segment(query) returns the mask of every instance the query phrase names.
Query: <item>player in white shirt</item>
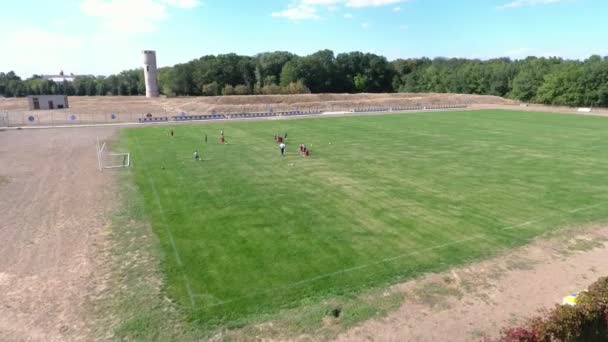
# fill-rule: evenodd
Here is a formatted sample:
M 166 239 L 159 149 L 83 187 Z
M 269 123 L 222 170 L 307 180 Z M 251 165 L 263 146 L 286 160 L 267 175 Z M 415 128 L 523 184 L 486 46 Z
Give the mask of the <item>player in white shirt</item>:
M 284 143 L 280 143 L 282 144 L 279 144 L 280 151 L 282 156 L 284 156 L 285 152 L 286 145 Z

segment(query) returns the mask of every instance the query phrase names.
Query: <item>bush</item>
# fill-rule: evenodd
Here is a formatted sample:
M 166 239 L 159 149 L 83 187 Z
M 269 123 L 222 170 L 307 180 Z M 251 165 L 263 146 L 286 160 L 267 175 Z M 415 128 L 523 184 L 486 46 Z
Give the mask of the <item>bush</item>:
M 503 336 L 499 342 L 538 342 L 539 340 L 537 334 L 532 330 L 528 328 L 522 327 L 515 328 L 511 328 L 503 331 Z
M 250 94 L 250 88 L 244 85 L 237 85 L 234 89 L 235 94 L 238 95 L 246 95 Z
M 302 81 L 296 81 L 298 82 L 293 82 L 284 87 L 283 88 L 283 93 L 286 94 L 310 94 L 310 90 L 306 87 Z
M 227 85 L 224 87 L 223 94 L 224 96 L 228 96 L 235 95 L 235 88 L 231 85 Z
M 560 305 L 538 317 L 529 320 L 527 326 L 507 329 L 503 331 L 500 342 L 539 342 L 562 341 L 608 341 L 608 277 L 604 277 L 589 287 L 588 291 L 580 294 L 576 306 L 564 306 Z
M 262 94 L 267 95 L 272 95 L 281 94 L 282 92 L 282 88 L 276 85 L 268 85 L 261 88 L 261 90 Z
M 217 82 L 213 82 L 208 84 L 203 85 L 202 92 L 204 96 L 215 96 L 219 95 L 220 91 L 220 87 Z

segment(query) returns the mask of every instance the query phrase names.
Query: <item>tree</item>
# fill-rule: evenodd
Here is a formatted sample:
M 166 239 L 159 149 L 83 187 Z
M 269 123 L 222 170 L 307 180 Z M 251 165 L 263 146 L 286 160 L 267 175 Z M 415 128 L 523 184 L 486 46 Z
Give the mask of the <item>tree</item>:
M 301 80 L 312 92 L 319 93 L 331 92 L 337 90 L 333 87 L 336 85 L 335 79 L 336 73 L 336 63 L 334 55 L 331 50 L 322 50 L 301 59 L 296 68 L 297 80 L 289 80 L 290 82 Z
M 299 77 L 298 72 L 300 68 L 298 60 L 291 60 L 283 66 L 280 77 L 280 86 L 286 86 L 292 83 L 299 81 Z
M 400 59 L 390 62 L 385 57 L 368 53 L 356 52 L 342 53 L 335 56 L 331 50 L 322 50 L 307 56 L 300 57 L 287 52 L 267 52 L 251 57 L 234 54 L 208 55 L 185 63 L 159 69 L 158 76 L 160 92 L 168 96 L 189 96 L 229 94 L 265 94 L 313 92 L 441 92 L 506 96 L 522 101 L 575 106 L 608 106 L 608 57 L 593 56 L 583 61 L 571 61 L 558 58 L 540 58 L 532 57 L 514 61 L 507 58 L 484 60 L 453 58 L 433 58 Z M 56 83 L 36 75 L 23 80 L 13 72 L 0 72 L 0 96 L 23 96 L 31 94 L 104 95 L 140 95 L 145 93 L 143 73 L 139 68 L 107 76 L 77 76 L 73 83 L 65 82 Z
M 365 92 L 368 86 L 368 84 L 367 86 L 368 80 L 366 76 L 359 74 L 358 74 L 353 78 L 354 87 L 357 92 Z
M 261 86 L 267 85 L 266 81 L 269 77 L 273 77 L 273 84 L 277 85 L 281 83 L 281 75 L 284 65 L 296 57 L 294 54 L 287 52 L 277 51 L 275 52 L 262 53 L 254 56 L 255 64 L 255 77 L 258 85 Z

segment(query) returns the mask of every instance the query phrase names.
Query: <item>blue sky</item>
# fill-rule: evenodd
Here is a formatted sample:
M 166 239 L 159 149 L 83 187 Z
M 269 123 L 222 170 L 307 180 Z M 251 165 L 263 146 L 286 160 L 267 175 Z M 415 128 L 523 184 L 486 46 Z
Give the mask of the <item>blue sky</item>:
M 608 1 L 604 0 L 260 0 L 256 1 L 198 0 L 22 0 L 3 2 L 0 8 L 0 40 L 4 43 L 0 53 L 0 71 L 13 70 L 25 78 L 32 74 L 55 73 L 60 69 L 78 74 L 108 74 L 139 67 L 142 49 L 156 49 L 159 65 L 164 66 L 184 62 L 203 55 L 233 52 L 250 55 L 266 51 L 285 50 L 304 55 L 327 47 L 337 53 L 356 50 L 382 54 L 390 59 L 429 56 L 488 58 L 503 56 L 522 58 L 529 55 L 585 58 L 592 54 L 608 55 L 608 48 L 605 43 L 608 30 L 605 17 L 608 12 Z

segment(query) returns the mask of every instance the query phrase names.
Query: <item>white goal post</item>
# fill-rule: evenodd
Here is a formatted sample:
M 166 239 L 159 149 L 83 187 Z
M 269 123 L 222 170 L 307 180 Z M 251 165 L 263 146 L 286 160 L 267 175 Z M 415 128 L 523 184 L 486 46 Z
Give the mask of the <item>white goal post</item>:
M 96 147 L 97 151 L 98 167 L 101 172 L 104 169 L 112 169 L 125 168 L 130 167 L 130 153 L 108 153 L 106 146 L 106 142 L 101 143 L 99 138 L 97 138 L 97 143 Z

